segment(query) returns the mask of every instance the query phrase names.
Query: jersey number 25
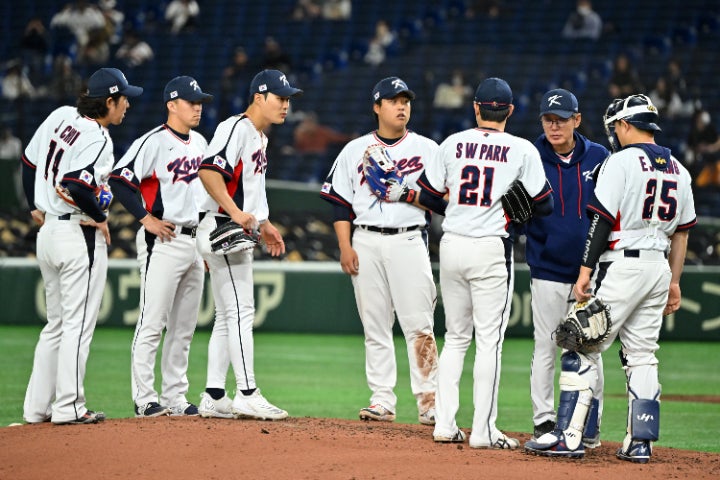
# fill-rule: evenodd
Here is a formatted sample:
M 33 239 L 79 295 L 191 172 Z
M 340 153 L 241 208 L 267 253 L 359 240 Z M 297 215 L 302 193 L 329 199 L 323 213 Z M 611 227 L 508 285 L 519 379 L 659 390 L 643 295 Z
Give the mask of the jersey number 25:
M 657 215 L 660 220 L 669 221 L 673 219 L 677 212 L 677 200 L 674 196 L 674 193 L 677 189 L 677 182 L 673 181 L 661 181 L 659 198 L 663 204 L 657 206 Z M 657 187 L 657 179 L 650 179 L 646 185 L 646 196 L 643 206 L 643 211 L 642 216 L 643 220 L 651 220 L 653 213 Z

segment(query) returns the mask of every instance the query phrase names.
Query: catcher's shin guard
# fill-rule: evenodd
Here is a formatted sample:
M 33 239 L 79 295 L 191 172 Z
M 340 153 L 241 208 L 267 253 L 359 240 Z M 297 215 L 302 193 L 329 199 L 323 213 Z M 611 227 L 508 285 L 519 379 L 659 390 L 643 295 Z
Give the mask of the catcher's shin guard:
M 562 369 L 559 380 L 560 386 L 560 394 L 556 427 L 553 431 L 526 443 L 525 450 L 538 455 L 549 456 L 562 456 L 574 458 L 580 458 L 584 455 L 583 434 L 593 398 L 587 375 L 592 373 L 593 365 L 583 363 L 583 356 L 574 351 L 565 351 L 561 358 Z
M 593 399 L 588 375 L 592 376 L 593 366 L 584 361 L 585 357 L 577 352 L 567 351 L 561 355 L 561 371 L 559 382 L 561 391 L 558 408 L 557 429 L 564 432 L 567 447 L 572 451 L 582 447 L 582 439 Z
M 653 399 L 639 399 L 634 391 L 628 386 L 628 395 L 629 399 L 628 414 L 627 434 L 623 442 L 623 446 L 617 451 L 616 456 L 621 459 L 635 463 L 647 463 L 651 456 L 653 442 L 659 439 L 659 400 L 660 391 L 659 388 Z
M 588 413 L 585 428 L 583 434 L 583 444 L 587 447 L 594 448 L 599 446 L 599 398 L 592 398 L 590 409 Z

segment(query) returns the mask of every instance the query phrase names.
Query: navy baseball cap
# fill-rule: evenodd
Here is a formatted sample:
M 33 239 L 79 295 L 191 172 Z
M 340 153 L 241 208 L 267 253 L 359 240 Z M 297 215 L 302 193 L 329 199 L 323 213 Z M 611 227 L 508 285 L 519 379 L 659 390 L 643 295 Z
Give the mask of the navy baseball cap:
M 291 97 L 303 94 L 303 90 L 291 86 L 285 74 L 278 70 L 263 70 L 257 74 L 253 79 L 250 86 L 250 96 L 259 93 L 272 93 L 281 97 Z
M 574 94 L 567 90 L 563 89 L 553 89 L 544 94 L 540 104 L 540 115 L 541 117 L 546 114 L 553 114 L 566 119 L 579 112 L 578 102 Z
M 140 95 L 144 92 L 142 87 L 133 86 L 129 84 L 124 74 L 119 70 L 115 68 L 101 68 L 91 75 L 88 81 L 88 89 L 87 96 L 93 98 L 107 97 L 118 93 L 127 97 L 135 97 Z
M 506 81 L 502 79 L 494 77 L 490 77 L 482 81 L 478 87 L 475 94 L 474 101 L 486 109 L 493 110 L 503 110 L 509 108 L 513 100 L 512 90 Z
M 209 102 L 213 100 L 213 95 L 204 93 L 194 78 L 189 76 L 179 76 L 172 79 L 165 87 L 163 95 L 164 102 L 166 102 L 180 98 L 190 102 Z
M 378 101 L 381 99 L 388 99 L 393 98 L 401 94 L 406 94 L 412 101 L 416 97 L 415 93 L 409 89 L 406 83 L 398 77 L 387 77 L 378 82 L 373 89 L 372 94 L 373 101 Z

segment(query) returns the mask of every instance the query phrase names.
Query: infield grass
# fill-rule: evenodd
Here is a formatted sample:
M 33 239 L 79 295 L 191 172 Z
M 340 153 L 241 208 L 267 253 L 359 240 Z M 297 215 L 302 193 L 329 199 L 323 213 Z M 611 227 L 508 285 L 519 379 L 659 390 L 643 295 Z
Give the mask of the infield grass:
M 270 401 L 287 410 L 291 416 L 357 419 L 358 410 L 368 404 L 370 394 L 364 376 L 364 345 L 362 336 L 255 333 L 255 358 L 257 383 Z M 720 422 L 720 345 L 716 343 L 662 342 L 658 353 L 662 393 L 660 446 L 720 453 L 720 443 L 717 439 Z M 110 418 L 133 417 L 133 406 L 130 391 L 130 344 L 134 332 L 130 329 L 99 327 L 92 342 L 85 384 L 89 408 L 105 411 Z M 4 367 L 0 371 L 0 426 L 22 421 L 22 407 L 26 385 L 31 371 L 33 355 L 40 327 L 2 327 L 0 331 L 0 361 Z M 498 427 L 509 432 L 531 432 L 532 414 L 529 393 L 529 368 L 532 352 L 532 339 L 505 339 L 499 399 Z M 616 344 L 605 355 L 605 410 L 602 427 L 602 439 L 620 442 L 624 436 L 627 405 L 624 374 L 619 365 Z M 417 413 L 409 385 L 408 363 L 403 338 L 396 338 L 396 353 L 398 360 L 398 401 L 397 422 L 417 423 Z M 209 331 L 199 330 L 193 339 L 188 376 L 190 383 L 189 401 L 197 402 L 205 383 Z M 472 365 L 475 350 L 473 345 L 467 354 L 461 385 L 461 404 L 457 419 L 461 428 L 470 429 L 472 416 Z M 700 396 L 715 402 L 693 402 L 669 400 L 678 396 Z M 231 374 L 228 383 L 229 392 L 234 394 L 234 382 Z M 442 349 L 442 339 L 437 340 Z

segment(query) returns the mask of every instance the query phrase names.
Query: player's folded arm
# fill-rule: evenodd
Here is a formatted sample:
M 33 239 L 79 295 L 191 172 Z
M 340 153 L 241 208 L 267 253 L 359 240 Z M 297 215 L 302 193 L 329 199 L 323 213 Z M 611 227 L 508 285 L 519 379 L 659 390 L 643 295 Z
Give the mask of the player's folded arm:
M 125 208 L 129 212 L 138 220 L 140 220 L 145 217 L 148 213 L 143 205 L 141 200 L 138 194 L 138 190 L 132 182 L 128 182 L 128 180 L 122 176 L 115 175 L 111 175 L 108 182 L 114 196 Z
M 533 197 L 534 209 L 533 214 L 539 216 L 548 216 L 553 212 L 554 208 L 554 198 L 552 194 L 552 189 L 547 181 L 546 181 L 545 185 L 539 194 Z
M 95 221 L 99 223 L 106 221 L 106 216 L 98 203 L 95 190 L 87 187 L 85 183 L 72 181 L 65 184 L 70 195 L 78 207 Z
M 22 159 L 22 181 L 26 199 L 29 206 L 33 209 L 35 209 L 34 196 L 34 188 L 36 173 L 36 166 L 30 163 L 23 154 Z
M 420 190 L 418 199 L 418 203 L 434 212 L 444 216 L 448 203 L 444 196 L 446 195 L 433 187 L 427 178 L 425 172 L 423 172 L 416 182 Z

